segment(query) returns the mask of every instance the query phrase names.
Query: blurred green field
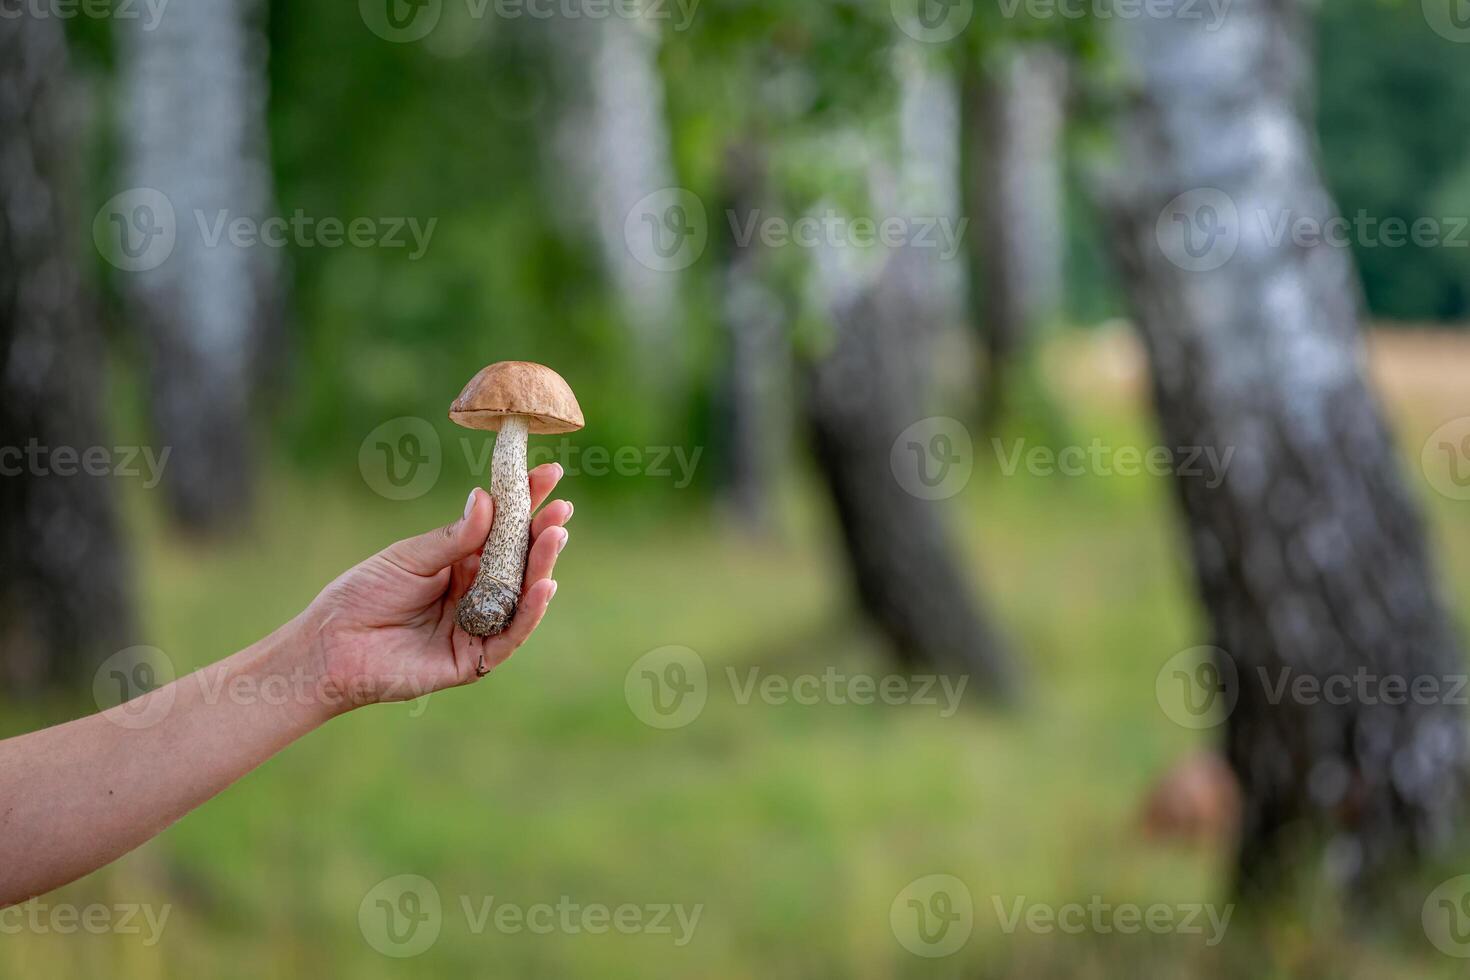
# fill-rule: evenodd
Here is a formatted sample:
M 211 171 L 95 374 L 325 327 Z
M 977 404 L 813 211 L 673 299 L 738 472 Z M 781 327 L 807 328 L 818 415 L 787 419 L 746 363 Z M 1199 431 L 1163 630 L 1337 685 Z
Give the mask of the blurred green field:
M 1459 969 L 1420 936 L 1344 937 L 1296 922 L 1233 923 L 1224 943 L 1209 949 L 1199 936 L 1004 934 L 994 902 L 1222 902 L 1222 855 L 1153 846 L 1138 835 L 1135 812 L 1150 781 L 1175 757 L 1209 737 L 1173 725 L 1155 700 L 1155 673 L 1171 654 L 1203 641 L 1161 479 L 1000 476 L 989 446 L 976 445 L 977 475 L 952 507 L 955 533 L 977 568 L 1028 675 L 1022 704 L 997 712 L 969 694 L 952 718 L 933 706 L 739 704 L 724 671 L 885 673 L 880 647 L 852 617 L 824 512 L 802 476 L 787 487 L 781 534 L 762 544 L 740 539 L 675 498 L 666 513 L 606 502 L 570 477 L 561 492 L 578 503 L 553 609 L 538 637 L 482 685 L 415 703 L 360 710 L 315 733 L 126 859 L 42 901 L 172 904 L 161 941 L 150 948 L 137 935 L 0 934 L 0 977 L 521 976 L 677 977 L 1209 975 L 1245 961 L 1256 975 L 1414 976 Z M 360 480 L 275 474 L 253 539 L 206 551 L 169 538 L 143 494 L 132 499 L 148 638 L 184 669 L 215 661 L 295 614 L 333 575 L 387 542 L 456 517 L 467 489 L 446 476 L 429 496 L 399 504 L 376 497 Z M 678 947 L 675 935 L 475 933 L 462 908 L 495 902 L 703 905 L 691 942 Z M 695 649 L 710 667 L 709 704 L 690 726 L 666 732 L 643 725 L 624 701 L 624 676 L 639 655 L 670 643 Z M 933 872 L 958 876 L 975 898 L 975 933 L 955 956 L 931 961 L 905 951 L 889 926 L 890 903 L 910 881 Z M 444 902 L 441 932 L 430 950 L 408 960 L 384 957 L 363 938 L 357 910 L 374 884 L 400 873 L 430 878 Z M 1151 446 L 1145 415 L 1131 400 L 1079 390 L 1067 405 L 1078 439 Z M 1457 597 L 1470 597 L 1470 510 L 1426 491 Z M 1444 414 L 1398 405 L 1406 460 L 1417 471 L 1418 447 Z M 4 706 L 3 735 L 63 719 L 78 706 Z

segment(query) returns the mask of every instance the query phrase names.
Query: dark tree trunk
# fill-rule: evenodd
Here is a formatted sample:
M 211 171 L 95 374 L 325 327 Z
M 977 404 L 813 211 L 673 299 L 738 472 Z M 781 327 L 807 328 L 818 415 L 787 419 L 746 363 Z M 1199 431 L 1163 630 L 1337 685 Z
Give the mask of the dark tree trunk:
M 124 147 L 129 185 L 161 191 L 173 208 L 176 239 L 172 252 L 160 265 L 126 273 L 132 318 L 143 336 L 149 371 L 150 412 L 156 436 L 173 451 L 164 486 L 174 516 L 185 528 L 205 532 L 237 528 L 252 501 L 254 481 L 251 439 L 252 392 L 263 377 L 273 374 L 283 342 L 280 249 L 263 243 L 232 243 L 228 234 L 213 239 L 229 222 L 242 218 L 258 223 L 271 215 L 273 193 L 265 118 L 268 89 L 264 5 L 258 0 L 196 0 L 173 8 L 151 28 L 136 20 L 122 23 L 118 57 L 124 97 Z
M 1063 198 L 1061 166 L 1065 63 L 1058 52 L 1040 44 L 1017 45 L 984 64 L 967 64 L 962 97 L 964 196 L 972 232 L 967 242 L 970 318 L 980 331 L 984 361 L 981 377 L 985 418 L 992 421 L 1007 412 L 1011 383 L 1037 330 L 1060 311 L 1063 287 Z
M 66 57 L 63 23 L 54 17 L 0 17 L 0 444 L 4 453 L 0 483 L 0 679 L 9 691 L 69 683 L 87 677 L 102 659 L 128 644 L 133 627 L 123 542 L 108 476 L 88 475 L 69 454 L 110 445 L 102 425 L 102 338 L 83 296 L 71 238 L 63 230 L 72 227 L 63 143 Z
M 1209 32 L 1198 19 L 1164 16 L 1120 21 L 1121 39 L 1139 84 L 1119 118 L 1123 168 L 1107 192 L 1128 300 L 1150 353 L 1155 399 L 1168 445 L 1236 450 L 1221 484 L 1187 474 L 1176 479 L 1199 587 L 1217 644 L 1238 668 L 1238 701 L 1226 724 L 1226 752 L 1245 796 L 1237 882 L 1245 890 L 1272 889 L 1287 870 L 1322 871 L 1370 903 L 1384 874 L 1428 850 L 1459 822 L 1465 753 L 1461 713 L 1446 702 L 1447 686 L 1429 703 L 1392 704 L 1381 686 L 1344 699 L 1275 693 L 1282 679 L 1356 677 L 1442 680 L 1464 670 L 1461 649 L 1442 606 L 1421 520 L 1361 365 L 1358 288 L 1347 249 L 1276 242 L 1271 228 L 1285 218 L 1327 219 L 1335 213 L 1315 165 L 1315 142 L 1303 96 L 1312 74 L 1303 14 L 1290 0 L 1237 0 L 1225 29 Z
M 913 249 L 897 250 L 874 280 L 833 301 L 834 347 L 809 368 L 804 391 L 804 410 L 820 471 L 831 496 L 858 601 L 907 666 L 971 676 L 993 695 L 1004 696 L 1014 687 L 1009 659 L 966 574 L 941 518 L 940 503 L 915 496 L 901 485 L 892 468 L 891 451 L 900 433 L 924 417 L 925 372 L 922 354 L 931 317 L 927 259 Z
M 726 153 L 724 207 L 713 220 L 722 237 L 721 318 L 725 341 L 716 398 L 716 428 L 721 448 L 718 493 L 726 509 L 743 528 L 757 533 L 768 529 L 772 514 L 772 484 L 787 430 L 777 421 L 788 411 L 786 383 L 789 375 L 789 346 L 784 327 L 787 314 L 779 296 L 765 283 L 760 239 L 739 242 L 732 226 L 745 228 L 754 216 L 766 214 L 765 167 L 758 145 L 753 139 L 733 143 Z

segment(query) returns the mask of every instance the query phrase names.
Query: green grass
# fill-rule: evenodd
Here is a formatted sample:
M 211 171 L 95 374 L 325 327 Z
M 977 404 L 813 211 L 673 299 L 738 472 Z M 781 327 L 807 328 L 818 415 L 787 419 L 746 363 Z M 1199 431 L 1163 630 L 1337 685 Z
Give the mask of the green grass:
M 738 704 L 724 671 L 884 673 L 883 651 L 851 613 L 829 528 L 809 488 L 792 486 L 783 533 L 761 544 L 736 539 L 695 512 L 627 512 L 563 487 L 579 503 L 552 613 L 536 638 L 486 683 L 419 702 L 357 711 L 299 743 L 135 853 L 45 901 L 173 904 L 161 943 L 147 948 L 136 935 L 0 934 L 0 977 L 523 976 L 663 977 L 1212 975 L 1249 956 L 1255 975 L 1410 975 L 1458 967 L 1424 942 L 1317 936 L 1290 922 L 1233 930 L 1216 950 L 1194 937 L 1004 935 L 992 901 L 1182 903 L 1224 901 L 1221 855 L 1156 847 L 1138 835 L 1135 812 L 1148 784 L 1170 760 L 1207 737 L 1172 725 L 1154 700 L 1154 673 L 1171 654 L 1202 641 L 1165 485 L 1157 479 L 999 477 L 984 445 L 976 477 L 952 508 L 955 531 L 1027 671 L 1023 703 L 999 712 L 970 697 L 952 718 L 929 706 Z M 403 504 L 376 499 L 362 485 L 278 475 L 269 485 L 257 534 L 222 549 L 201 549 L 171 539 L 147 500 L 131 501 L 142 550 L 139 584 L 150 642 L 187 670 L 229 654 L 295 613 L 336 573 L 386 542 L 455 517 L 464 489 L 445 479 L 431 496 Z M 480 902 L 703 905 L 692 942 L 679 948 L 669 935 L 472 933 L 459 899 Z M 709 704 L 689 727 L 661 732 L 639 722 L 624 699 L 624 674 L 642 653 L 673 643 L 697 650 L 710 668 Z M 920 960 L 896 942 L 889 905 L 911 880 L 936 872 L 960 877 L 975 898 L 975 933 L 956 955 Z M 359 931 L 358 907 L 376 882 L 406 872 L 430 878 L 444 901 L 441 934 L 427 953 L 402 961 L 378 954 Z M 1439 502 L 1437 537 L 1460 596 L 1470 594 L 1470 511 Z M 5 733 L 62 719 L 64 710 L 8 706 Z M 1108 440 L 1149 445 L 1139 416 L 1124 413 L 1108 421 Z

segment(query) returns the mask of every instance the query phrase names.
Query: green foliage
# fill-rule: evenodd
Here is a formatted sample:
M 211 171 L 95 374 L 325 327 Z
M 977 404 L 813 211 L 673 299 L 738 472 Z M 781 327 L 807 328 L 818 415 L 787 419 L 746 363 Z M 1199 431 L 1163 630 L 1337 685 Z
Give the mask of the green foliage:
M 683 277 L 683 357 L 665 366 L 679 381 L 678 404 L 654 410 L 626 390 L 636 354 L 585 217 L 569 220 L 564 172 L 550 155 L 556 121 L 570 98 L 547 57 L 547 31 L 565 28 L 444 3 L 444 22 L 423 42 L 390 44 L 366 28 L 355 4 L 274 3 L 269 3 L 272 147 L 280 213 L 343 219 L 412 217 L 436 222 L 427 254 L 414 261 L 406 249 L 290 248 L 290 373 L 273 415 L 273 432 L 298 462 L 310 464 L 397 414 L 437 419 L 475 365 L 508 356 L 542 360 L 565 370 L 585 403 L 598 443 L 696 442 L 706 435 L 710 388 L 724 354 L 716 327 L 729 146 L 745 139 L 766 148 L 772 208 L 791 218 L 820 205 L 856 213 L 866 206 L 865 153 L 890 153 L 895 143 L 894 51 L 905 43 L 888 0 L 736 0 L 698 5 L 686 30 L 661 20 L 660 58 L 676 181 L 699 196 L 710 210 L 711 248 Z M 1319 111 L 1325 171 L 1344 212 L 1401 217 L 1470 215 L 1470 128 L 1464 124 L 1470 89 L 1461 47 L 1427 30 L 1418 4 L 1409 0 L 1336 0 L 1321 6 Z M 917 46 L 956 74 L 966 61 L 982 63 L 1013 43 L 1046 40 L 1072 53 L 1080 66 L 1068 143 L 1085 150 L 1104 138 L 1094 81 L 1107 73 L 1105 24 L 1066 18 L 1028 19 L 1024 2 L 1010 18 L 998 4 L 977 4 L 969 28 L 951 43 Z M 1467 248 L 1359 247 L 1356 254 L 1374 315 L 1412 319 L 1461 318 L 1467 313 Z M 1094 321 L 1118 310 L 1105 254 L 1079 183 L 1069 205 L 1067 310 L 1073 321 Z M 81 16 L 68 22 L 78 74 L 94 81 L 99 119 L 118 95 L 103 82 L 113 66 L 116 23 Z M 116 190 L 106 127 L 94 127 L 84 161 L 94 207 Z M 806 257 L 789 248 L 766 272 L 788 298 L 802 295 Z M 823 314 L 794 304 L 799 337 L 820 346 Z M 90 254 L 87 259 L 115 285 L 116 275 Z
M 1355 252 L 1370 309 L 1377 317 L 1413 320 L 1463 320 L 1470 312 L 1470 121 L 1470 74 L 1466 70 L 1466 49 L 1428 29 L 1419 0 L 1333 0 L 1320 6 L 1318 113 L 1324 169 L 1341 210 L 1351 218 L 1361 209 L 1376 220 L 1435 218 L 1446 236 L 1455 235 L 1459 243 L 1422 248 L 1411 241 L 1399 247 L 1356 241 Z
M 293 334 L 299 339 L 290 401 L 277 411 L 279 426 L 300 461 L 319 458 L 324 448 L 357 441 L 379 422 L 403 414 L 441 420 L 458 389 L 479 365 L 506 358 L 550 363 L 569 378 L 593 427 L 584 438 L 603 446 L 682 437 L 688 428 L 682 407 L 673 418 L 654 418 L 627 394 L 634 353 L 589 237 L 555 220 L 568 195 L 549 156 L 556 86 L 526 21 L 472 20 L 470 41 L 446 54 L 428 42 L 448 30 L 442 26 L 423 43 L 389 44 L 364 28 L 355 6 L 278 4 L 272 8 L 272 129 L 280 210 L 313 215 L 407 217 L 436 221 L 429 247 L 416 261 L 406 249 L 297 249 L 292 252 Z
M 321 216 L 410 216 L 437 221 L 431 248 L 415 262 L 403 250 L 295 249 L 291 252 L 294 377 L 276 425 L 303 462 L 397 414 L 438 418 L 473 365 L 506 356 L 539 359 L 567 369 L 604 443 L 698 438 L 704 432 L 709 386 L 723 353 L 714 328 L 729 146 L 746 139 L 765 147 L 774 209 L 792 217 L 820 204 L 855 212 L 864 207 L 866 175 L 859 146 L 886 153 L 895 140 L 893 55 L 902 37 L 887 2 L 794 3 L 783 0 L 744 0 L 699 6 L 686 31 L 663 22 L 660 56 L 677 181 L 707 202 L 712 246 L 684 278 L 686 344 L 693 360 L 668 369 L 688 373 L 687 397 L 671 416 L 647 417 L 625 390 L 632 356 L 627 331 L 588 230 L 561 218 L 568 191 L 548 150 L 565 99 L 534 23 L 486 16 L 410 44 L 387 43 L 365 28 L 353 5 L 271 4 L 272 136 L 281 211 Z M 1320 117 L 1326 170 L 1344 211 L 1407 216 L 1470 212 L 1464 109 L 1470 94 L 1457 47 L 1425 29 L 1416 4 L 1345 0 L 1322 9 Z M 967 58 L 984 60 L 1010 43 L 1044 38 L 1072 52 L 1084 66 L 1070 140 L 1098 139 L 1087 77 L 1106 68 L 1101 24 L 1062 18 L 1033 21 L 982 3 L 964 34 L 949 44 L 919 46 L 955 70 Z M 1464 315 L 1464 250 L 1358 248 L 1370 305 L 1377 315 L 1424 318 Z M 1079 186 L 1069 214 L 1069 311 L 1074 319 L 1091 320 L 1118 309 L 1100 243 Z M 768 273 L 788 296 L 800 295 L 805 255 L 782 255 Z M 820 315 L 798 311 L 803 336 L 821 338 Z

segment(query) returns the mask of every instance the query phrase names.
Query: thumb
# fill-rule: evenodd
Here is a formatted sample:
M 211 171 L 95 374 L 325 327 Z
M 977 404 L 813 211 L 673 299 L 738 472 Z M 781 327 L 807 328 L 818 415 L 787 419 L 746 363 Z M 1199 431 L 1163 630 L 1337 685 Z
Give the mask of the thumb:
M 489 533 L 493 519 L 494 503 L 489 494 L 477 487 L 470 494 L 462 517 L 446 526 L 417 536 L 399 541 L 384 550 L 387 558 L 413 574 L 431 576 L 482 549 Z

